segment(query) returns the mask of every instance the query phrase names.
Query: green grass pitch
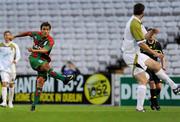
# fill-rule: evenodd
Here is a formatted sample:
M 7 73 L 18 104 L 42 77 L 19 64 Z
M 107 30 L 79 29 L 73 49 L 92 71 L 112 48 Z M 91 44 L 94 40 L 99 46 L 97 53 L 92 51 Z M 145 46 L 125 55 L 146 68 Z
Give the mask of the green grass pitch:
M 37 110 L 35 112 L 31 112 L 30 109 L 30 105 L 14 105 L 16 106 L 12 109 L 8 108 L 0 108 L 0 122 L 180 122 L 180 106 L 178 107 L 168 107 L 162 106 L 162 110 L 160 111 L 154 111 L 150 110 L 149 106 L 144 107 L 146 108 L 147 112 L 143 113 L 135 111 L 135 107 L 125 107 L 103 106 L 82 106 L 78 105 L 74 106 L 70 105 L 41 105 L 37 106 Z

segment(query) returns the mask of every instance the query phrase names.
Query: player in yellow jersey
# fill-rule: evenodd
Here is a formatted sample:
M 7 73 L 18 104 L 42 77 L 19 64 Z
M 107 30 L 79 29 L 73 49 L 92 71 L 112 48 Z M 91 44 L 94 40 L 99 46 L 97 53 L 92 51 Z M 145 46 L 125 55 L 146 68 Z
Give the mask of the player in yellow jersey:
M 179 94 L 180 92 L 180 86 L 179 86 L 175 83 L 169 77 L 164 71 L 161 66 L 159 62 L 155 61 L 145 54 L 141 53 L 140 49 L 147 51 L 146 52 L 155 56 L 162 60 L 164 56 L 164 55 L 153 50 L 149 48 L 147 44 L 145 43 L 146 39 L 148 39 L 155 33 L 159 33 L 158 29 L 152 29 L 151 31 L 147 32 L 141 22 L 144 15 L 144 11 L 145 7 L 142 3 L 138 3 L 134 5 L 134 14 L 129 20 L 126 25 L 124 33 L 124 38 L 122 47 L 123 53 L 123 58 L 127 65 L 131 67 L 132 69 L 132 73 L 138 82 L 137 95 L 137 103 L 136 110 L 140 112 L 145 112 L 143 105 L 144 105 L 144 101 L 146 93 L 146 85 L 148 81 L 149 77 L 150 76 L 146 73 L 147 68 L 152 70 L 156 75 L 159 78 L 168 83 L 175 94 Z

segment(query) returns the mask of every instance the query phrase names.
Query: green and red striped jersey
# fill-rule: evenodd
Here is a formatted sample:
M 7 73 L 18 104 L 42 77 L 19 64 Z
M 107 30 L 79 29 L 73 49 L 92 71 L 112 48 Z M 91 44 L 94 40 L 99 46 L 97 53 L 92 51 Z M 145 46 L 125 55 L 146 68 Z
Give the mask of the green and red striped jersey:
M 51 58 L 49 56 L 51 51 L 54 44 L 54 40 L 49 34 L 44 40 L 42 37 L 42 32 L 27 32 L 29 36 L 31 36 L 33 39 L 33 49 L 37 49 L 44 48 L 48 50 L 48 52 L 46 53 L 31 53 L 31 56 L 42 59 L 43 60 L 47 60 L 49 63 L 51 60 Z

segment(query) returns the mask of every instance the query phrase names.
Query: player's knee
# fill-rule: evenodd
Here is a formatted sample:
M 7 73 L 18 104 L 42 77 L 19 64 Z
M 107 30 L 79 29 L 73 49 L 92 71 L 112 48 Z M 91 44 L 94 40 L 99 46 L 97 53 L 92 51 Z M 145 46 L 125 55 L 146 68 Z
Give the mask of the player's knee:
M 142 78 L 138 80 L 139 84 L 146 85 L 148 83 L 148 79 L 145 77 L 146 78 Z
M 150 86 L 151 85 L 155 85 L 154 81 L 149 81 Z
M 149 85 L 151 89 L 155 89 L 156 87 L 155 86 L 155 82 L 153 81 L 149 81 Z
M 150 76 L 146 71 L 145 74 L 147 80 L 146 81 L 148 82 L 150 78 Z
M 157 62 L 154 62 L 154 68 L 155 72 L 158 72 L 161 68 L 161 64 Z
M 144 85 L 146 85 L 148 81 L 149 80 L 139 80 L 139 82 L 138 80 L 139 84 Z
M 2 82 L 2 87 L 7 87 L 7 82 Z
M 41 88 L 43 87 L 45 79 L 42 77 L 38 77 L 37 80 L 37 86 Z
M 14 86 L 14 83 L 10 83 L 9 86 L 11 88 L 15 87 Z
M 160 84 L 156 84 L 156 88 L 161 90 L 161 85 Z
M 48 63 L 44 63 L 46 64 L 42 65 L 40 69 L 43 71 L 47 71 L 51 68 L 50 67 Z
M 149 75 L 145 72 L 140 73 L 133 76 L 137 79 L 137 80 L 139 84 L 146 85 L 148 81 L 148 77 Z

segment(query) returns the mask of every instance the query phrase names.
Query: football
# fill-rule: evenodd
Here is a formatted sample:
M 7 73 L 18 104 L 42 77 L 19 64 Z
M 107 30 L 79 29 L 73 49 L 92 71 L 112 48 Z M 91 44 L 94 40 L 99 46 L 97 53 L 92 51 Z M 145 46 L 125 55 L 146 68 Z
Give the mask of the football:
M 75 75 L 75 71 L 71 69 L 67 69 L 69 70 L 64 70 L 63 74 L 67 76 L 70 75 Z

